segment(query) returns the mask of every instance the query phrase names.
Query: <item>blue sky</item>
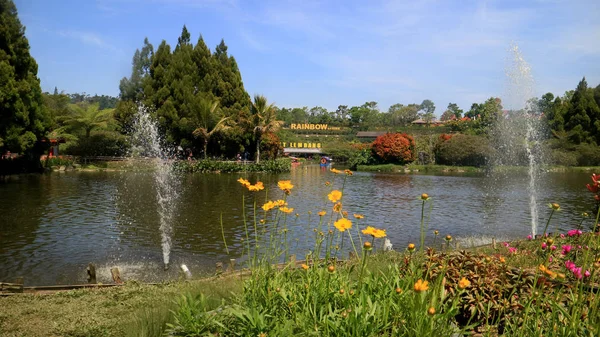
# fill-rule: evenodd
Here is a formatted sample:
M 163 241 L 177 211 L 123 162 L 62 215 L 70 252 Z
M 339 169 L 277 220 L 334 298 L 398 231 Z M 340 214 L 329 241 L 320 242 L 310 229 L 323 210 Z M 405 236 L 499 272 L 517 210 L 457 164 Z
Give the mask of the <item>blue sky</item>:
M 395 103 L 419 103 L 424 99 L 434 100 L 438 116 L 451 101 L 467 111 L 473 102 L 481 102 L 491 96 L 500 96 L 510 105 L 507 92 L 511 92 L 506 73 L 511 43 L 517 43 L 525 60 L 529 63 L 534 81 L 533 93 L 537 96 L 549 91 L 559 95 L 574 88 L 583 75 L 593 87 L 600 83 L 600 2 L 596 0 L 424 0 L 375 0 L 371 1 L 341 0 L 92 0 L 15 0 L 21 21 L 25 25 L 32 55 L 37 59 L 43 91 L 51 91 L 56 87 L 67 92 L 118 95 L 120 78 L 130 75 L 133 52 L 142 46 L 145 36 L 157 47 L 164 38 L 174 47 L 185 23 L 195 42 L 201 33 L 212 50 L 223 38 L 239 64 L 246 90 L 251 94 L 262 93 L 277 105 L 286 107 L 321 106 L 334 111 L 340 104 L 352 106 L 375 100 L 383 111 Z

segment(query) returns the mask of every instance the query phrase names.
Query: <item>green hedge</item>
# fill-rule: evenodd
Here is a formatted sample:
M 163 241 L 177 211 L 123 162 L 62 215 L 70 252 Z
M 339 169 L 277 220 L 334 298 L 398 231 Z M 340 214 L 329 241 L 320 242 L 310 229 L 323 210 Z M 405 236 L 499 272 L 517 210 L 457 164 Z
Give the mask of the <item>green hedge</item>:
M 177 171 L 189 173 L 224 172 L 259 172 L 278 173 L 289 172 L 291 168 L 291 160 L 283 158 L 282 159 L 272 160 L 267 160 L 263 161 L 258 164 L 254 163 L 250 163 L 244 164 L 243 162 L 229 161 L 200 160 L 198 161 L 179 161 L 174 164 L 174 167 Z
M 451 139 L 440 144 L 436 150 L 436 164 L 442 165 L 463 166 L 470 166 L 479 167 L 487 165 L 487 158 L 491 156 L 493 151 L 485 137 L 466 135 L 454 135 Z

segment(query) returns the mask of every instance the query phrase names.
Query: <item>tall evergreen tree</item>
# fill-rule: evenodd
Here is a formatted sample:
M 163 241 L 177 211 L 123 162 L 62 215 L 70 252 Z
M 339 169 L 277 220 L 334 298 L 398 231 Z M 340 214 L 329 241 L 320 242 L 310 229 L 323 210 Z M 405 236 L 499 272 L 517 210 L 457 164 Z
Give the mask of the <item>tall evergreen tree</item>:
M 599 134 L 600 126 L 595 124 L 592 118 L 597 118 L 598 112 L 598 107 L 595 102 L 591 93 L 588 89 L 587 82 L 584 77 L 579 83 L 570 101 L 570 106 L 565 115 L 565 130 L 570 132 L 570 140 L 577 144 L 584 142 L 588 142 L 593 140 L 594 133 Z
M 228 48 L 225 44 L 224 40 L 221 40 L 220 44 L 217 46 L 213 55 L 215 80 L 212 84 L 212 91 L 214 95 L 220 99 L 221 105 L 226 114 L 231 115 L 235 114 L 240 110 L 249 108 L 250 102 L 250 97 L 244 88 L 240 72 L 236 61 L 233 56 L 229 56 L 227 52 Z
M 20 22 L 16 7 L 12 0 L 0 0 L 0 152 L 10 151 L 20 153 L 33 150 L 34 146 L 46 133 L 51 123 L 49 116 L 43 104 L 42 92 L 37 74 L 38 67 L 36 62 L 29 52 L 29 44 L 25 34 L 25 29 Z

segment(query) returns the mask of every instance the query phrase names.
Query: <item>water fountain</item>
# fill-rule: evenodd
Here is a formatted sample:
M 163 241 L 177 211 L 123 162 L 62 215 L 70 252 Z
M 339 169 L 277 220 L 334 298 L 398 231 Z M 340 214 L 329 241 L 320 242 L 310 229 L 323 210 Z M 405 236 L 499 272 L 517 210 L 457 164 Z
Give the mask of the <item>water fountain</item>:
M 179 182 L 173 169 L 173 157 L 175 151 L 166 147 L 160 134 L 156 123 L 152 118 L 145 107 L 140 105 L 134 119 L 132 137 L 133 144 L 132 151 L 132 155 L 146 157 L 153 161 L 154 168 L 153 173 L 156 191 L 157 210 L 160 223 L 161 243 L 165 270 L 169 266 L 172 241 L 173 227 L 173 219 L 176 212 L 176 203 L 179 193 Z
M 497 154 L 491 163 L 495 166 L 527 166 L 528 180 L 527 188 L 531 222 L 531 234 L 536 235 L 538 224 L 538 189 L 541 173 L 541 165 L 543 161 L 543 152 L 541 147 L 542 131 L 541 115 L 536 103 L 530 100 L 534 97 L 534 82 L 529 64 L 524 59 L 518 45 L 512 44 L 509 49 L 509 56 L 507 60 L 506 75 L 507 83 L 506 94 L 503 100 L 505 111 L 494 126 L 494 138 L 499 142 Z

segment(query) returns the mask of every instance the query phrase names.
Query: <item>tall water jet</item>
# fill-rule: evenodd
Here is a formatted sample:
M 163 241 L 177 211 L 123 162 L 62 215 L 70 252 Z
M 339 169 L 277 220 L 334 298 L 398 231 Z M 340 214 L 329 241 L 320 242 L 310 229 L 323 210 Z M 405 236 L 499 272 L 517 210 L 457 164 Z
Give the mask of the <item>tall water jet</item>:
M 146 108 L 140 105 L 134 118 L 132 134 L 132 155 L 142 157 L 146 157 L 153 162 L 154 167 L 153 174 L 156 191 L 157 210 L 160 223 L 159 229 L 161 234 L 161 243 L 165 270 L 169 266 L 172 241 L 173 227 L 173 220 L 176 210 L 176 202 L 178 198 L 179 182 L 173 169 L 173 165 L 175 151 L 165 146 L 157 125 L 148 112 Z
M 506 109 L 498 120 L 494 129 L 495 136 L 499 143 L 498 154 L 494 161 L 494 165 L 515 166 L 527 166 L 528 181 L 527 185 L 528 199 L 531 221 L 531 234 L 536 235 L 538 224 L 538 189 L 541 172 L 541 165 L 543 161 L 543 153 L 541 143 L 543 136 L 541 119 L 542 115 L 537 106 L 537 102 L 534 98 L 534 82 L 530 67 L 523 57 L 518 45 L 512 44 L 509 49 L 509 55 L 507 59 L 506 74 L 507 85 L 506 94 L 503 101 Z

